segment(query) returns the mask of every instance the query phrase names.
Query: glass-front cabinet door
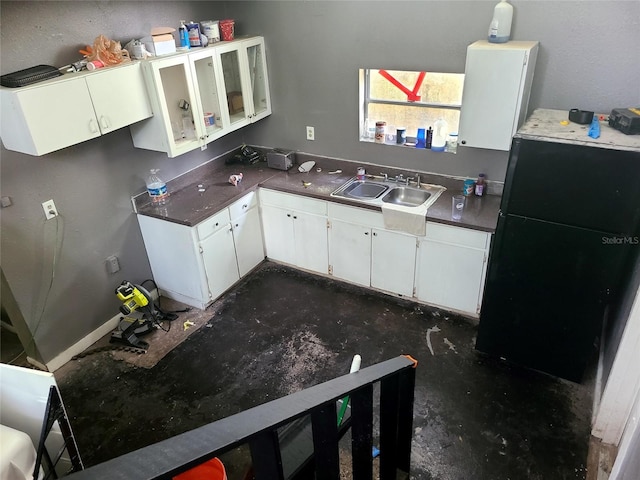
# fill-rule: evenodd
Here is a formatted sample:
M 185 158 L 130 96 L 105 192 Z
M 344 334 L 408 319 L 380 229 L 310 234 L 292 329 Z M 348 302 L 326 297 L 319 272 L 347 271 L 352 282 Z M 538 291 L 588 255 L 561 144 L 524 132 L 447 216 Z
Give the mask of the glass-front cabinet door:
M 269 94 L 268 78 L 264 50 L 264 41 L 262 37 L 257 37 L 244 40 L 237 40 L 217 47 L 220 54 L 220 61 L 222 69 L 230 121 L 232 129 L 238 128 L 254 121 L 265 117 L 271 113 L 271 106 Z
M 199 123 L 203 136 L 204 143 L 208 143 L 229 132 L 230 121 L 226 98 L 223 97 L 224 87 L 222 80 L 222 70 L 219 64 L 219 58 L 212 49 L 203 49 L 189 54 L 191 69 L 196 97 L 197 115 L 196 123 Z
M 185 56 L 178 55 L 169 57 L 156 59 L 142 63 L 154 116 L 149 119 L 130 126 L 134 147 L 166 152 L 170 158 L 183 154 L 196 148 L 202 144 L 202 133 L 198 124 L 194 123 L 194 116 L 197 111 L 195 93 L 189 64 Z
M 264 39 L 260 37 L 244 41 L 248 67 L 248 78 L 252 95 L 253 116 L 251 117 L 252 121 L 258 120 L 271 114 L 271 108 L 267 70 L 265 52 Z

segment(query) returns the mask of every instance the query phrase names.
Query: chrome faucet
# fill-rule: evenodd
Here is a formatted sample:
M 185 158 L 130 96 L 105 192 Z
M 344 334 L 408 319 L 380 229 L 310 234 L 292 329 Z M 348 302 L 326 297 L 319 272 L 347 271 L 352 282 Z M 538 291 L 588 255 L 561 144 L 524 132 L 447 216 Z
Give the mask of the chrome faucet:
M 416 178 L 417 188 L 421 188 L 421 181 L 420 174 L 416 174 Z

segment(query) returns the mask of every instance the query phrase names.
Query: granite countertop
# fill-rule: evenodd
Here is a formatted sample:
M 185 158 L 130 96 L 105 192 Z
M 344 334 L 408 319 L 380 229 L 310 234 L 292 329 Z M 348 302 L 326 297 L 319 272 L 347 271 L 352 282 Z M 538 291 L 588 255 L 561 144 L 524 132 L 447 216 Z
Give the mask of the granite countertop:
M 223 157 L 207 163 L 167 183 L 170 197 L 165 206 L 158 207 L 151 205 L 146 192 L 133 197 L 135 212 L 189 226 L 194 226 L 218 211 L 228 206 L 245 194 L 259 187 L 326 200 L 352 206 L 380 211 L 380 207 L 330 196 L 332 192 L 356 175 L 356 169 L 360 164 L 350 161 L 301 154 L 297 154 L 297 165 L 312 159 L 316 164 L 308 173 L 300 173 L 296 165 L 288 171 L 270 169 L 263 161 L 253 165 L 225 164 Z M 461 221 L 451 220 L 451 196 L 462 192 L 462 180 L 444 176 L 421 173 L 421 182 L 441 185 L 447 188 L 428 210 L 426 220 L 490 232 L 494 232 L 496 228 L 501 197 L 496 195 L 487 195 L 483 197 L 468 196 Z M 415 172 L 376 165 L 364 165 L 368 173 L 377 175 L 383 172 L 391 176 L 401 173 L 414 177 Z M 236 187 L 228 182 L 229 176 L 241 172 L 243 176 L 242 182 Z M 343 170 L 338 174 L 329 174 L 337 170 Z M 305 187 L 302 182 L 311 183 Z

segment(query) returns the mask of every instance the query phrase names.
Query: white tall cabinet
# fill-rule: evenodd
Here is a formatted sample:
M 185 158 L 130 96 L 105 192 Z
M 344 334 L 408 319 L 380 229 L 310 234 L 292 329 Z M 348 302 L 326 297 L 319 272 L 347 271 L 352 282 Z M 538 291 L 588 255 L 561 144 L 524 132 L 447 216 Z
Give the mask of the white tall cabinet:
M 512 41 L 502 44 L 494 44 L 482 39 L 468 46 L 467 52 L 459 131 L 459 141 L 462 146 L 509 151 L 513 137 L 526 118 L 527 110 L 539 45 L 537 41 Z

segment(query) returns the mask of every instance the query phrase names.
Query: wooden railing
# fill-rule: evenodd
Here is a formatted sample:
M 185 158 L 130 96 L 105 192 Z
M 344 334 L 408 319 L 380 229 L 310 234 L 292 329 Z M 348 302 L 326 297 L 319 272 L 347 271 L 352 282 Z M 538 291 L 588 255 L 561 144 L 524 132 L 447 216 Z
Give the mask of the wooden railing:
M 339 480 L 339 449 L 340 429 L 338 425 L 336 402 L 349 394 L 351 401 L 350 424 L 351 436 L 352 479 L 372 479 L 373 462 L 372 453 L 373 444 L 374 384 L 380 383 L 379 438 L 380 480 L 395 480 L 400 472 L 409 473 L 412 435 L 415 376 L 416 361 L 408 356 L 400 356 L 255 407 L 70 475 L 75 480 L 144 480 L 169 479 L 243 444 L 248 444 L 251 452 L 252 466 L 256 480 L 284 480 L 283 466 L 284 456 L 278 430 L 295 421 L 310 417 L 313 448 L 308 457 L 316 479 Z M 287 470 L 299 472 L 299 467 Z

